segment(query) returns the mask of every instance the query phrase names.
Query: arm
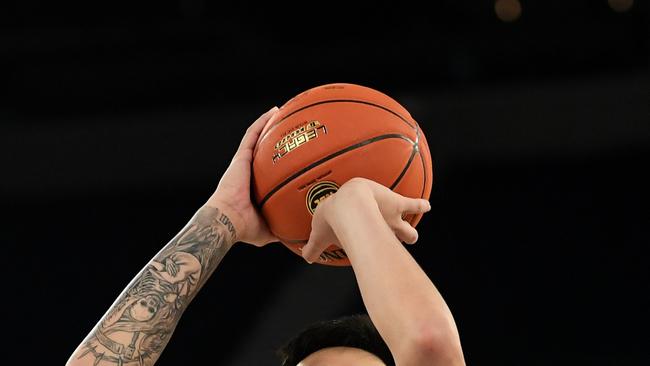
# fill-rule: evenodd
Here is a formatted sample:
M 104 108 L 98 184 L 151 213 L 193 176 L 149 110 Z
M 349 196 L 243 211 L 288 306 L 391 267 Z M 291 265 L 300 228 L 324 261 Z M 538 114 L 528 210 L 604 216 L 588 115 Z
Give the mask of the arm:
M 153 365 L 167 344 L 183 312 L 235 242 L 241 241 L 260 246 L 276 240 L 250 201 L 250 167 L 254 145 L 263 127 L 277 109 L 273 108 L 249 127 L 230 165 L 220 181 L 216 191 L 190 221 L 135 277 L 74 352 L 68 361 L 68 366 L 103 365 Z
M 68 365 L 96 365 L 125 364 L 136 361 L 147 366 L 155 363 L 166 345 L 182 314 L 195 295 L 226 254 L 236 239 L 237 232 L 230 218 L 233 215 L 217 207 L 205 206 L 199 210 L 183 230 L 162 249 L 142 270 L 131 282 L 104 316 L 81 344 L 69 360 Z M 166 267 L 159 264 L 168 263 Z
M 419 213 L 428 211 L 431 207 L 423 200 L 405 198 L 374 182 L 356 179 L 343 185 L 340 190 L 317 209 L 309 242 L 303 250 L 303 255 L 309 260 L 316 259 L 324 243 L 335 242 L 345 250 L 351 262 L 366 308 L 373 322 L 389 347 L 398 365 L 463 365 L 464 361 L 458 333 L 451 312 L 435 286 L 397 238 L 411 244 L 417 240 L 417 231 L 400 218 L 402 213 Z M 322 208 L 322 217 L 316 217 Z

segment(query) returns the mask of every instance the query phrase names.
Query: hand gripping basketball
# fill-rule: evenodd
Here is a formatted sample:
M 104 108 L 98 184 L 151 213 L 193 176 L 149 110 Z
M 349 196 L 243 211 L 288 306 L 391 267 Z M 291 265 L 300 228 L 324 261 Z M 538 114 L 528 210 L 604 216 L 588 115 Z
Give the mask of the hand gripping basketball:
M 317 207 L 344 184 L 357 176 L 369 179 L 405 197 L 428 199 L 433 184 L 433 169 L 430 151 L 424 132 L 406 109 L 389 96 L 376 90 L 358 85 L 338 83 L 324 85 L 307 90 L 287 101 L 262 129 L 253 153 L 252 182 L 253 198 L 272 233 L 289 249 L 300 256 L 310 236 L 312 217 Z M 334 245 L 323 251 L 317 262 L 321 264 L 343 266 L 350 264 L 345 251 Z M 418 224 L 422 214 L 408 214 L 403 218 L 414 227 Z
M 254 146 L 263 128 L 279 108 L 274 107 L 259 117 L 253 124 L 249 126 L 229 166 L 223 175 L 214 194 L 213 194 L 205 205 L 230 209 L 234 216 L 230 218 L 236 226 L 237 234 L 237 240 L 259 246 L 278 241 L 269 229 L 266 223 L 252 203 L 250 194 L 251 166 Z
M 422 214 L 429 211 L 431 207 L 428 201 L 424 199 L 417 199 L 405 197 L 392 191 L 386 187 L 373 181 L 362 178 L 353 178 L 342 186 L 337 192 L 320 203 L 313 216 L 310 236 L 308 242 L 302 249 L 302 256 L 307 262 L 312 263 L 318 259 L 322 252 L 331 245 L 335 245 L 347 250 L 344 245 L 337 238 L 332 227 L 332 222 L 340 212 L 363 215 L 363 211 L 356 212 L 350 208 L 355 206 L 349 203 L 354 199 L 361 200 L 370 204 L 375 203 L 379 209 L 383 218 L 399 240 L 408 244 L 414 244 L 418 238 L 418 231 L 402 218 L 407 214 Z M 367 243 L 350 243 L 356 245 L 367 245 Z

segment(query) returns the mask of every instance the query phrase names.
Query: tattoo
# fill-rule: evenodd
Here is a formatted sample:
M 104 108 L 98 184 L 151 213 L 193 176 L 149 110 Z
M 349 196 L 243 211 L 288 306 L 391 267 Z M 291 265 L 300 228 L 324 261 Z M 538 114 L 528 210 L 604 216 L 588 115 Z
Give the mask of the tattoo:
M 233 224 L 232 224 L 230 220 L 226 215 L 222 213 L 219 218 L 219 222 L 220 222 L 226 226 L 228 230 L 231 235 L 232 240 L 235 241 L 236 239 L 236 231 Z
M 93 365 L 152 365 L 160 355 L 184 310 L 220 262 L 236 238 L 236 231 L 229 218 L 217 208 L 204 207 L 197 213 L 183 230 L 166 246 L 155 257 L 135 278 L 85 341 L 77 358 L 93 357 Z

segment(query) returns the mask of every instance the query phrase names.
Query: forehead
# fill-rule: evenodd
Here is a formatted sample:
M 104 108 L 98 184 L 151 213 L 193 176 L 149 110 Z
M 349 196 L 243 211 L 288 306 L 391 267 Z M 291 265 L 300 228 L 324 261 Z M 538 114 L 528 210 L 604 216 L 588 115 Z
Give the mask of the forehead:
M 357 348 L 343 347 L 333 347 L 322 349 L 310 355 L 298 364 L 297 366 L 385 366 L 385 364 L 376 356 L 366 351 Z

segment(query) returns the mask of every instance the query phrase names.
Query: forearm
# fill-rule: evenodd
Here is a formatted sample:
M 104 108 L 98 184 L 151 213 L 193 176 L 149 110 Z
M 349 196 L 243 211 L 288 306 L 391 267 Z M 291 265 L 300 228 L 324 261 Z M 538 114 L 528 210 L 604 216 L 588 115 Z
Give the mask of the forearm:
M 227 207 L 205 206 L 199 210 L 185 227 L 140 271 L 75 351 L 68 361 L 68 365 L 150 365 L 154 364 L 167 344 L 183 312 L 237 239 L 237 231 L 231 220 L 233 216 Z
M 458 354 L 448 354 L 460 351 L 460 344 L 455 324 L 450 311 L 442 297 L 428 277 L 396 237 L 384 220 L 375 203 L 361 198 L 350 202 L 345 211 L 338 214 L 332 226 L 350 259 L 366 308 L 373 322 L 387 343 L 399 365 L 417 364 L 423 360 L 414 358 L 414 353 L 423 350 L 427 361 L 442 361 L 446 364 L 452 364 L 459 360 Z

